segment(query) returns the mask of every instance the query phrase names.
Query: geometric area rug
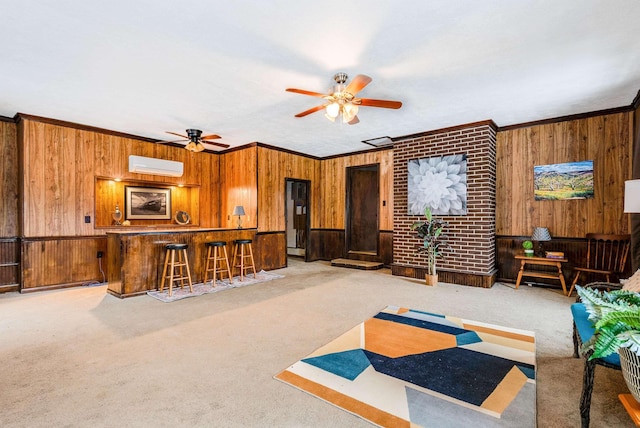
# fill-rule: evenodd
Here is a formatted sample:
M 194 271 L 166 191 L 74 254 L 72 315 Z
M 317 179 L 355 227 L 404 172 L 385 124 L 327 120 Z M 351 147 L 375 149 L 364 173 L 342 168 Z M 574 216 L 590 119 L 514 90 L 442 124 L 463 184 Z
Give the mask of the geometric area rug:
M 256 276 L 249 274 L 245 275 L 241 282 L 239 276 L 234 277 L 231 283 L 228 278 L 216 281 L 215 286 L 212 280 L 205 283 L 192 283 L 193 291 L 191 293 L 187 284 L 184 288 L 174 286 L 172 296 L 168 296 L 168 286 L 165 286 L 164 291 L 152 290 L 147 292 L 148 295 L 164 302 L 171 302 L 191 297 L 195 297 L 205 294 L 209 294 L 234 288 L 237 288 L 282 278 L 285 276 L 267 272 L 261 269 Z
M 392 427 L 536 427 L 536 383 L 535 336 L 533 332 L 504 327 L 411 309 L 390 306 L 281 372 L 274 377 L 379 426 Z

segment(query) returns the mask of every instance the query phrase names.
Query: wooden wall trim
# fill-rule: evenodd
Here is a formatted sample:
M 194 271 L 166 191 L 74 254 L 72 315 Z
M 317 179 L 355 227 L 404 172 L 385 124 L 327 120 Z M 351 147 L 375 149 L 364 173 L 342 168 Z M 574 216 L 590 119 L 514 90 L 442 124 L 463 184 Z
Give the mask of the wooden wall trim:
M 278 147 L 263 143 L 257 142 L 259 143 L 253 143 L 255 144 L 259 147 L 265 148 L 282 152 L 294 155 L 312 159 L 317 160 L 321 160 L 322 158 L 312 155 L 303 153 L 288 149 Z
M 640 108 L 640 90 L 639 90 L 631 104 L 632 109 L 636 109 Z
M 16 124 L 24 120 L 29 120 L 35 122 L 44 123 L 64 127 L 98 133 L 120 137 L 155 143 L 163 140 L 159 140 L 111 130 L 82 124 L 55 119 L 21 113 L 16 113 L 15 118 Z
M 13 118 L 8 117 L 0 115 L 0 121 L 3 122 L 16 123 L 16 120 Z
M 443 282 L 483 288 L 491 288 L 495 282 L 496 278 L 497 270 L 488 273 L 466 272 L 459 272 L 454 270 L 444 269 L 438 269 L 438 281 Z M 427 272 L 426 268 L 413 266 L 407 266 L 394 263 L 391 266 L 392 275 L 420 279 L 424 284 L 425 276 Z
M 517 124 L 502 126 L 498 128 L 498 132 L 541 125 L 573 121 L 593 117 L 628 112 L 633 110 L 632 105 L 629 106 L 626 106 L 589 112 L 582 113 L 558 117 L 539 120 Z

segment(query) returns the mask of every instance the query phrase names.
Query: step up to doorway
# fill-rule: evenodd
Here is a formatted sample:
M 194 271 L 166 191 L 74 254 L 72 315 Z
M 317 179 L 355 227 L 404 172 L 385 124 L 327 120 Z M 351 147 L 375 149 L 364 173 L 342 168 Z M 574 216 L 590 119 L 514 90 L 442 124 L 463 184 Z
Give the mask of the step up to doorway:
M 344 267 L 357 269 L 370 270 L 374 270 L 383 268 L 383 263 L 379 262 L 364 261 L 340 258 L 331 261 L 332 266 Z

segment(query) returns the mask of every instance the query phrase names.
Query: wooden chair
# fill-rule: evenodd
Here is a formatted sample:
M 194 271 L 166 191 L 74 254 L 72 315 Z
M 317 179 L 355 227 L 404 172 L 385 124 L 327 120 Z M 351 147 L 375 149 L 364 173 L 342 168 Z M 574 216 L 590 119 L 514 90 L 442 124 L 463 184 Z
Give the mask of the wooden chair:
M 583 274 L 594 274 L 606 276 L 606 282 L 611 283 L 613 277 L 618 277 L 624 271 L 630 246 L 630 235 L 600 234 L 591 234 L 586 235 L 588 242 L 586 260 L 583 266 L 574 268 L 575 274 L 569 290 L 568 297 L 572 294 L 573 290 Z
M 596 365 L 617 370 L 621 370 L 619 353 L 617 353 L 601 358 L 589 359 L 593 351 L 583 353 L 581 349 L 583 343 L 590 339 L 593 335 L 595 331 L 592 322 L 588 320 L 588 314 L 584 304 L 580 303 L 578 298 L 577 302 L 572 304 L 571 308 L 573 323 L 573 330 L 574 358 L 583 357 L 585 361 L 584 365 L 583 380 L 583 384 L 580 402 L 581 428 L 588 428 L 590 421 L 590 408 L 594 379 Z M 604 289 L 608 291 L 621 288 L 620 284 L 596 282 L 588 284 L 585 287 Z

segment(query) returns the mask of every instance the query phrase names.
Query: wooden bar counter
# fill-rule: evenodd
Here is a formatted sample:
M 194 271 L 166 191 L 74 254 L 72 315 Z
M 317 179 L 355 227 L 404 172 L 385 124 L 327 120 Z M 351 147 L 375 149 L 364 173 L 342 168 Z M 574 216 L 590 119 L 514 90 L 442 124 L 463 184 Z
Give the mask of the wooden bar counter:
M 107 232 L 107 242 L 108 286 L 107 291 L 111 294 L 121 298 L 144 294 L 149 290 L 157 289 L 161 278 L 164 259 L 165 245 L 169 243 L 183 243 L 188 244 L 188 256 L 193 282 L 201 282 L 204 278 L 204 270 L 206 251 L 205 242 L 212 241 L 226 241 L 231 264 L 233 241 L 237 239 L 251 239 L 255 241 L 256 229 L 224 229 L 202 228 L 169 228 L 165 229 L 146 227 L 148 228 L 124 227 Z

